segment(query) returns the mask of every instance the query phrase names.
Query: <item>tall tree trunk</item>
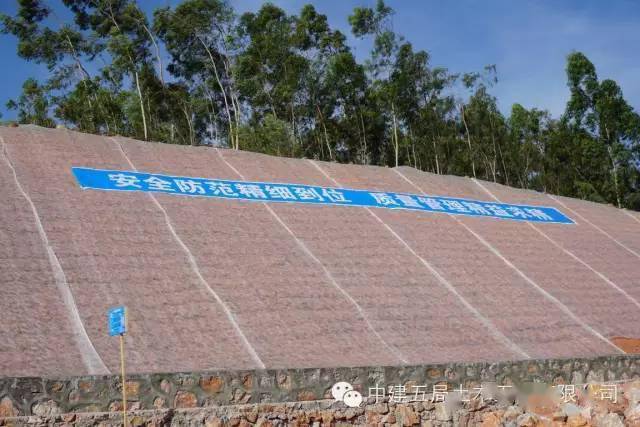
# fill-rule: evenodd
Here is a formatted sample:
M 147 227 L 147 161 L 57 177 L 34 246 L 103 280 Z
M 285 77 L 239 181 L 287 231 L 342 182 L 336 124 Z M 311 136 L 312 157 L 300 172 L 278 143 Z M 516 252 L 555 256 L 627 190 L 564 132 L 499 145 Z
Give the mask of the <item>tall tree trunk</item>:
M 233 106 L 235 104 L 234 111 L 235 112 L 234 116 L 236 124 L 235 127 L 235 150 L 239 150 L 239 140 L 240 118 L 240 108 L 239 101 L 236 95 L 232 92 L 231 97 Z
M 499 155 L 500 155 L 501 162 L 505 176 L 505 182 L 507 186 L 510 186 L 509 174 L 508 173 L 504 159 L 504 157 L 501 146 L 502 145 L 498 144 Z
M 195 141 L 193 129 L 192 120 L 186 106 L 183 106 L 182 110 L 185 116 L 188 125 L 189 133 L 189 139 L 190 145 L 194 146 L 195 145 Z
M 490 125 L 491 131 L 491 135 L 493 147 L 493 160 L 492 171 L 494 183 L 497 182 L 497 154 L 496 141 L 494 133 L 494 128 L 493 123 L 492 114 L 490 111 L 489 118 Z
M 333 160 L 333 155 L 329 141 L 328 137 L 328 133 L 325 125 L 323 116 L 318 104 L 316 104 L 316 108 L 323 128 L 325 138 L 325 142 L 329 152 L 329 157 L 332 162 Z
M 224 87 L 221 81 L 214 58 L 209 48 L 204 41 L 200 36 L 196 35 L 196 36 L 206 51 L 210 59 L 213 69 L 215 78 L 218 85 L 223 95 L 224 103 L 229 125 L 229 132 L 230 144 L 232 148 L 234 146 L 233 135 L 234 135 L 233 128 L 233 124 L 229 105 L 226 92 Z
M 87 82 L 90 78 L 89 73 L 83 65 L 78 55 L 74 45 L 68 35 L 65 34 L 65 38 L 79 73 L 81 77 L 81 80 L 88 93 L 89 89 Z M 92 95 L 96 105 L 101 106 L 97 101 L 97 97 L 93 92 L 87 94 L 87 98 L 89 105 L 89 115 L 92 127 L 97 132 L 97 126 L 93 110 Z M 108 121 L 104 120 L 107 127 L 107 133 L 109 132 L 109 128 Z
M 621 199 L 618 180 L 618 167 L 613 155 L 612 142 L 610 138 L 610 134 L 607 126 L 605 124 L 605 129 L 607 140 L 607 151 L 612 165 L 612 169 L 611 173 L 613 174 L 614 181 L 614 185 L 616 196 L 616 200 L 618 208 L 622 208 Z
M 472 149 L 470 135 L 465 116 L 463 103 L 460 106 L 461 111 L 461 115 L 465 129 L 466 133 L 469 152 L 472 168 L 473 177 L 476 178 L 476 173 L 475 162 Z
M 440 171 L 439 159 L 437 151 L 436 139 L 432 135 L 432 143 L 434 151 L 435 162 L 436 168 L 436 173 L 438 174 L 442 173 Z
M 393 128 L 395 143 L 395 166 L 398 167 L 399 163 L 399 144 L 397 130 L 397 123 L 396 119 L 395 106 L 393 102 L 391 104 L 392 110 L 392 114 Z
M 616 200 L 618 208 L 622 208 L 620 190 L 619 191 L 618 172 L 618 168 L 617 164 L 614 159 L 612 147 L 608 144 L 607 149 L 612 166 L 612 170 L 611 172 L 613 176 L 614 180 L 614 185 L 616 196 Z
M 234 84 L 235 80 L 228 57 L 224 56 L 223 62 L 225 69 L 226 76 L 230 79 L 229 88 L 230 95 L 233 110 L 234 110 L 235 129 L 234 142 L 234 149 L 239 151 L 239 140 L 240 118 L 240 106 Z
M 155 38 L 150 30 L 144 22 L 140 22 L 142 26 L 148 35 L 154 47 L 156 55 L 156 60 L 158 64 L 159 77 L 162 85 L 164 88 L 165 84 L 163 70 L 163 66 L 159 47 L 157 43 Z
M 148 140 L 148 134 L 146 118 L 142 93 L 139 80 L 139 75 L 137 70 L 134 72 L 137 90 L 139 98 L 142 117 L 144 133 L 144 137 L 145 141 Z
M 362 111 L 360 109 L 359 113 L 361 126 L 362 126 L 363 151 L 362 163 L 367 165 L 368 161 L 367 144 L 366 135 L 366 131 L 363 119 Z
M 410 133 L 412 151 L 413 157 L 413 167 L 416 168 L 417 168 L 417 158 L 415 148 L 415 140 L 414 140 L 412 131 L 410 129 L 409 135 Z
M 136 64 L 130 54 L 128 54 L 130 62 L 134 70 L 134 78 L 136 82 L 136 85 L 139 98 L 142 116 L 144 133 L 144 139 L 148 141 L 148 133 L 142 93 L 139 81 L 139 77 L 137 69 Z M 122 34 L 123 34 L 117 21 L 115 18 L 113 11 L 111 7 L 111 3 L 109 3 L 109 11 L 108 15 L 112 21 L 117 30 Z M 105 12 L 100 9 L 103 14 Z

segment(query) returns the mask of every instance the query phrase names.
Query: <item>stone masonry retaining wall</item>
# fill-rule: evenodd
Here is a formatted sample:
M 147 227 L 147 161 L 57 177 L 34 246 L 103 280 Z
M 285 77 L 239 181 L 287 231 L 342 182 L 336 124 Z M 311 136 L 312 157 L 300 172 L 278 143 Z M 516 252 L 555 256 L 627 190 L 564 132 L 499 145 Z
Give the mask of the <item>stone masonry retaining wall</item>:
M 127 377 L 128 405 L 131 410 L 172 409 L 251 404 L 261 404 L 323 400 L 330 398 L 330 387 L 337 381 L 348 381 L 366 397 L 370 387 L 386 387 L 398 385 L 426 385 L 429 391 L 434 384 L 446 383 L 451 390 L 462 384 L 466 388 L 476 387 L 482 383 L 513 384 L 536 382 L 551 384 L 577 384 L 640 379 L 640 356 L 622 355 L 587 359 L 563 359 L 537 360 L 491 363 L 453 363 L 449 364 L 393 367 L 321 368 L 243 371 L 217 371 L 192 373 L 142 374 Z M 68 378 L 0 378 L 0 418 L 32 415 L 47 416 L 66 413 L 107 412 L 121 410 L 121 384 L 119 376 L 87 376 Z

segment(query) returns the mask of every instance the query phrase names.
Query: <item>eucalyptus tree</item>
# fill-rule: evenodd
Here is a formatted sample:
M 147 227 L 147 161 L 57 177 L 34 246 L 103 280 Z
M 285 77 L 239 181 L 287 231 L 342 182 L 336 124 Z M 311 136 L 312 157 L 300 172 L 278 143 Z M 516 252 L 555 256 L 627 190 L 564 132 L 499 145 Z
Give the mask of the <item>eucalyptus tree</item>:
M 151 64 L 153 58 L 152 48 L 156 43 L 155 38 L 150 31 L 146 16 L 139 7 L 135 0 L 63 0 L 64 4 L 74 13 L 76 23 L 81 30 L 90 32 L 91 39 L 95 40 L 100 51 L 108 54 L 110 62 L 105 65 L 111 78 L 120 84 L 124 83 L 125 77 L 129 77 L 134 88 L 139 108 L 139 119 L 142 126 L 142 135 L 145 140 L 149 139 L 149 125 L 148 120 L 157 105 L 151 105 L 149 97 L 145 97 L 146 89 L 143 85 L 150 79 L 154 81 L 157 77 Z M 156 61 L 159 57 L 159 49 L 156 49 Z M 143 73 L 146 80 L 141 79 Z
M 17 100 L 10 100 L 7 104 L 7 108 L 17 110 L 18 114 L 18 121 L 21 123 L 30 123 L 45 127 L 53 127 L 55 124 L 49 114 L 50 104 L 50 100 L 47 89 L 42 87 L 35 79 L 29 78 L 24 83 L 22 87 L 23 91 Z
M 391 77 L 393 66 L 399 47 L 403 40 L 392 29 L 392 22 L 393 10 L 385 4 L 383 0 L 378 0 L 374 8 L 356 7 L 348 18 L 352 32 L 357 37 L 362 38 L 366 36 L 373 36 L 373 47 L 370 59 L 367 60 L 366 64 L 371 86 L 371 93 L 375 98 L 381 113 L 385 114 L 391 123 L 390 137 L 393 147 L 394 165 L 398 167 L 400 152 L 399 129 L 397 110 L 397 91 L 398 87 L 391 82 Z M 384 138 L 385 134 L 376 137 Z
M 10 103 L 12 107 L 22 105 L 34 96 L 34 91 L 38 92 L 38 98 L 43 99 L 53 92 L 63 93 L 69 87 L 81 82 L 82 97 L 75 100 L 81 104 L 86 116 L 86 121 L 83 131 L 96 132 L 101 128 L 98 117 L 101 106 L 96 101 L 95 95 L 92 90 L 91 77 L 85 65 L 95 55 L 96 44 L 72 24 L 62 22 L 42 0 L 18 0 L 18 9 L 15 17 L 0 13 L 1 33 L 14 35 L 18 40 L 17 55 L 23 59 L 47 66 L 50 76 L 44 84 L 40 84 L 31 79 L 25 82 L 23 96 L 19 102 Z M 39 122 L 53 123 L 49 120 L 43 121 L 42 115 L 50 116 L 51 110 L 39 111 Z M 64 101 L 64 96 L 57 96 L 58 101 Z M 26 115 L 20 114 L 24 119 Z
M 218 130 L 221 122 L 226 129 L 228 145 L 238 150 L 239 146 L 238 130 L 240 125 L 241 110 L 233 72 L 236 45 L 234 38 L 235 15 L 229 4 L 222 0 L 186 0 L 173 9 L 169 7 L 158 9 L 154 12 L 154 30 L 158 33 L 171 57 L 170 71 L 174 76 L 184 79 L 191 88 L 205 97 L 208 101 L 210 108 L 210 128 Z
M 591 186 L 595 183 L 594 191 L 602 198 L 616 203 L 621 208 L 625 199 L 638 191 L 638 160 L 637 151 L 640 144 L 640 117 L 623 97 L 622 91 L 615 81 L 607 79 L 599 82 L 594 65 L 581 52 L 572 52 L 567 59 L 567 73 L 570 96 L 563 119 L 571 126 L 575 134 L 580 136 L 582 143 L 582 155 L 589 157 L 581 162 L 588 166 L 584 168 L 584 181 Z M 602 174 L 603 167 L 609 170 L 608 177 Z
M 339 31 L 331 30 L 326 16 L 317 12 L 313 6 L 305 5 L 295 21 L 295 52 L 306 60 L 305 73 L 296 94 L 296 115 L 300 124 L 301 135 L 306 141 L 302 154 L 324 159 L 335 160 L 339 151 L 350 161 L 367 157 L 364 153 L 358 150 L 362 145 L 358 146 L 357 141 L 363 138 L 358 119 L 359 105 L 361 105 L 364 80 L 362 72 L 346 43 L 346 37 Z
M 522 188 L 534 188 L 539 189 L 544 188 L 542 176 L 545 172 L 543 162 L 547 145 L 547 135 L 550 118 L 548 112 L 539 110 L 535 108 L 528 110 L 518 103 L 512 105 L 510 116 L 507 121 L 509 134 L 505 146 L 504 155 L 505 161 L 505 184 L 510 185 L 517 185 Z

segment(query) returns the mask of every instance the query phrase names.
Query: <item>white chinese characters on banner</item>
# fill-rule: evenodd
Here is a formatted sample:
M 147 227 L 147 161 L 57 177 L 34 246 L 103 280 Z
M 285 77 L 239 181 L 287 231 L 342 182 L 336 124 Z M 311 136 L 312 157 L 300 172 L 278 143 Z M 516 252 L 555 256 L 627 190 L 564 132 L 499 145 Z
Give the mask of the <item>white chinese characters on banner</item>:
M 296 184 L 236 181 L 203 178 L 170 176 L 133 171 L 119 171 L 82 168 L 71 168 L 82 188 L 106 190 L 157 192 L 182 195 L 255 201 L 337 205 L 434 212 L 450 214 L 534 222 L 548 222 L 566 224 L 573 224 L 572 220 L 555 208 L 543 206 L 532 206 L 509 204 L 492 201 L 469 200 L 460 198 L 355 189 L 347 189 Z

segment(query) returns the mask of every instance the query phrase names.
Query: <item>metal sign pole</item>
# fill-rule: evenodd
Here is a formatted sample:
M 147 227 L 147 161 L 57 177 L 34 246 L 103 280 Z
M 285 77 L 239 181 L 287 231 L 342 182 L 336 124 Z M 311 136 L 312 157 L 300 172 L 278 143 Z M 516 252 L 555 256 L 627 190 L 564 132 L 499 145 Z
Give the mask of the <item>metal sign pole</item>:
M 124 336 L 127 331 L 127 311 L 125 306 L 121 306 L 117 307 L 114 307 L 108 310 L 108 320 L 109 336 L 119 336 L 120 346 L 121 381 L 122 385 L 122 403 L 123 423 L 124 427 L 128 426 L 127 413 L 126 386 L 125 359 L 124 340 Z
M 124 349 L 124 334 L 120 334 L 120 350 L 122 385 L 122 401 L 123 419 L 123 423 L 124 427 L 127 427 L 127 411 L 126 388 L 125 364 Z

